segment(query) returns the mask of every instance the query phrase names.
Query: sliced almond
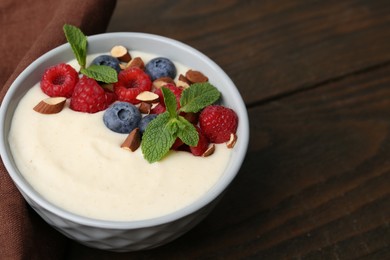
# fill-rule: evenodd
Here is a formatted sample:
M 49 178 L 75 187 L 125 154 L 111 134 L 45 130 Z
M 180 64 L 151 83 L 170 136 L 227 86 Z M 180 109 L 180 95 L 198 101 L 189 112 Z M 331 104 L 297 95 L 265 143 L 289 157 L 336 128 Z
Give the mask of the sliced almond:
M 66 100 L 66 98 L 64 97 L 49 97 L 51 98 L 47 98 L 39 102 L 33 109 L 37 112 L 44 114 L 52 114 L 59 113 L 64 107 Z
M 139 57 L 136 57 L 132 59 L 127 63 L 126 68 L 135 67 L 137 67 L 141 69 L 144 69 L 144 64 L 143 60 Z
M 182 74 L 180 74 L 177 81 L 176 85 L 177 87 L 188 88 L 190 86 L 191 82 Z
M 167 85 L 168 84 L 175 84 L 174 80 L 172 78 L 168 77 L 162 77 L 160 78 L 159 78 L 153 81 L 153 87 L 157 89 L 159 89 L 163 86 Z
M 142 102 L 153 103 L 157 102 L 159 100 L 159 96 L 155 93 L 150 91 L 144 91 L 137 95 L 136 99 Z
M 134 152 L 135 151 L 138 149 L 141 143 L 141 138 L 139 128 L 136 128 L 132 131 L 131 131 L 123 143 L 122 142 L 121 148 Z
M 226 144 L 227 148 L 232 149 L 235 145 L 237 141 L 237 135 L 233 133 L 231 133 L 229 141 L 226 142 Z
M 207 82 L 208 80 L 208 79 L 204 74 L 199 71 L 193 70 L 188 70 L 185 75 L 186 78 L 192 83 L 196 83 Z
M 111 56 L 112 56 L 119 59 L 121 61 L 125 62 L 129 62 L 131 60 L 131 56 L 126 47 L 125 47 L 121 45 L 117 45 L 119 46 L 114 46 L 111 50 Z
M 202 156 L 205 157 L 207 157 L 213 154 L 215 150 L 215 144 L 211 144 L 208 148 L 203 154 Z
M 182 74 L 180 74 L 178 78 L 178 80 L 180 80 L 186 82 L 187 84 L 191 84 L 191 83 L 187 78 L 187 77 Z
M 151 109 L 152 105 L 151 103 L 143 102 L 141 102 L 139 106 L 139 111 L 143 114 L 150 114 Z

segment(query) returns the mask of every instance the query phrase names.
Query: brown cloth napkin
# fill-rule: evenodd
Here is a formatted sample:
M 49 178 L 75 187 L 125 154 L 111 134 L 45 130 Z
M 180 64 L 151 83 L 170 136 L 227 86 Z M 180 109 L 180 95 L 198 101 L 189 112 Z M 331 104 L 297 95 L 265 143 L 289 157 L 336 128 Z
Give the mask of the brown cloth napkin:
M 18 75 L 34 60 L 49 50 L 67 41 L 66 40 L 61 27 L 66 23 L 78 26 L 87 35 L 105 32 L 115 6 L 116 0 L 27 0 L 23 1 L 5 0 L 0 0 L 0 84 L 2 88 L 0 94 L 1 101 L 9 87 Z M 13 183 L 1 162 L 0 167 L 0 259 L 5 260 L 10 259 L 14 260 L 23 259 L 64 259 L 69 241 L 65 237 L 45 223 L 33 210 L 29 208 Z

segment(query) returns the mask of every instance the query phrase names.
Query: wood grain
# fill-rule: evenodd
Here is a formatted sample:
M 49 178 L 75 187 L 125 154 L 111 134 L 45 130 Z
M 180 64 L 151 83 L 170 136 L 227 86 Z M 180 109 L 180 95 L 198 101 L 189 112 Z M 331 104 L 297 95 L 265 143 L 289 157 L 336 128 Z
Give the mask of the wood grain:
M 148 251 L 119 254 L 94 250 L 73 243 L 69 255 L 69 259 L 87 259 L 92 255 L 97 259 L 294 259 L 390 259 L 390 37 L 390 2 L 382 0 L 374 1 L 248 1 L 144 1 L 119 1 L 109 31 L 139 31 L 164 35 L 190 44 L 215 60 L 235 81 L 248 107 L 251 127 L 251 138 L 248 153 L 241 170 L 223 199 L 213 212 L 193 230 L 168 245 Z
M 237 0 L 221 1 L 172 1 L 166 0 L 157 2 L 149 0 L 139 1 L 119 1 L 117 10 L 109 27 L 109 31 L 138 31 L 159 34 L 180 40 L 198 49 L 216 61 L 232 78 L 239 88 L 247 104 L 251 104 L 287 93 L 309 88 L 330 80 L 383 64 L 389 62 L 390 28 L 390 3 L 386 0 L 366 1 L 304 1 L 300 0 L 288 1 L 241 1 Z

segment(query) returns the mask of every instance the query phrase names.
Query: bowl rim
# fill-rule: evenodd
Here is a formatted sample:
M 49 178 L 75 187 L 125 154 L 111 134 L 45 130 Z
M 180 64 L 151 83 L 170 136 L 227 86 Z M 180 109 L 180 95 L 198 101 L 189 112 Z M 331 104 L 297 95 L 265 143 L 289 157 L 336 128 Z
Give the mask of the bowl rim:
M 217 198 L 227 188 L 238 173 L 241 166 L 246 155 L 249 141 L 249 122 L 246 108 L 238 89 L 228 75 L 212 60 L 204 54 L 192 47 L 184 43 L 168 37 L 148 33 L 134 32 L 111 32 L 88 36 L 88 40 L 89 44 L 106 39 L 112 39 L 116 37 L 125 37 L 136 38 L 143 40 L 162 42 L 191 53 L 195 55 L 214 69 L 217 73 L 221 75 L 226 83 L 233 88 L 229 90 L 234 92 L 239 102 L 237 102 L 240 128 L 241 126 L 240 138 L 234 149 L 237 149 L 235 161 L 225 172 L 223 176 L 202 196 L 192 203 L 171 213 L 153 218 L 143 220 L 125 221 L 116 221 L 95 219 L 75 214 L 59 207 L 50 202 L 43 197 L 29 185 L 13 166 L 11 162 L 12 155 L 7 150 L 8 140 L 5 135 L 4 123 L 8 108 L 16 89 L 37 66 L 52 57 L 66 50 L 71 49 L 69 43 L 65 43 L 43 54 L 24 69 L 11 85 L 6 94 L 0 106 L 0 135 L 3 141 L 0 144 L 0 154 L 6 169 L 13 181 L 24 197 L 25 195 L 41 207 L 59 217 L 73 222 L 87 226 L 109 229 L 136 229 L 161 225 L 172 222 L 191 214 L 199 210 L 207 205 Z

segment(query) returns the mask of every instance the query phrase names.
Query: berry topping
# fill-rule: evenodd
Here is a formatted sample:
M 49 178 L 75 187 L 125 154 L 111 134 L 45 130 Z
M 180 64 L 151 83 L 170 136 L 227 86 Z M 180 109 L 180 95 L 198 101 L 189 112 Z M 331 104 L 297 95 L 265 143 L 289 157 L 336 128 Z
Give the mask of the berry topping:
M 181 95 L 183 91 L 183 89 L 175 86 L 174 84 L 168 83 L 163 86 L 166 88 L 167 88 L 172 91 L 176 98 L 177 105 L 178 110 L 180 107 L 180 101 Z M 160 103 L 165 106 L 165 103 L 161 89 L 162 88 L 158 89 L 154 92 L 159 96 Z
M 202 132 L 200 128 L 196 126 L 196 129 L 199 135 L 199 140 L 197 146 L 190 146 L 190 150 L 193 155 L 198 156 L 202 156 L 207 149 L 208 149 L 209 143 L 208 139 L 207 138 Z
M 117 97 L 115 93 L 109 90 L 105 89 L 105 91 L 107 106 L 108 106 L 117 100 Z
M 41 88 L 44 93 L 51 97 L 64 97 L 69 98 L 72 94 L 75 86 L 79 79 L 78 74 L 74 68 L 69 65 L 64 63 L 60 63 L 60 64 L 50 67 L 46 69 L 41 80 L 40 85 Z
M 212 105 L 207 107 L 200 113 L 199 118 L 199 125 L 202 131 L 211 142 L 216 143 L 221 143 L 229 141 L 232 132 L 235 134 L 237 129 L 238 123 L 238 117 L 236 113 L 232 109 L 218 105 Z
M 102 87 L 93 79 L 83 76 L 78 82 L 75 87 L 70 103 L 70 108 L 76 111 L 82 112 L 93 113 L 106 109 L 114 99 L 111 93 L 106 93 Z
M 119 73 L 121 70 L 119 63 L 120 65 L 120 63 L 118 59 L 109 55 L 100 55 L 93 60 L 91 64 L 98 65 L 103 65 L 111 67 L 117 71 Z
M 170 149 L 173 150 L 179 150 L 184 146 L 184 142 L 179 138 L 176 138 L 175 142 L 173 144 Z M 187 144 L 186 146 L 188 147 Z
M 137 128 L 141 120 L 141 114 L 138 109 L 138 108 L 131 104 L 127 102 L 115 102 L 104 112 L 103 119 L 104 124 L 110 129 L 115 132 L 120 133 L 129 133 L 136 128 Z
M 145 66 L 145 71 L 150 77 L 152 81 L 162 77 L 169 77 L 173 79 L 176 77 L 176 68 L 172 61 L 166 58 L 162 57 L 158 57 L 149 61 Z
M 157 115 L 155 114 L 149 114 L 142 118 L 139 124 L 140 133 L 143 134 L 146 128 L 151 121 L 157 117 Z
M 118 75 L 118 82 L 114 84 L 114 90 L 118 98 L 118 100 L 123 101 L 129 102 L 133 104 L 137 104 L 141 102 L 135 98 L 142 92 L 145 91 L 150 91 L 152 86 L 152 82 L 147 74 L 142 70 L 136 67 L 131 67 L 121 71 Z
M 155 95 L 156 93 L 159 97 L 160 103 L 150 111 L 153 114 L 160 114 L 166 111 L 164 98 L 162 93 L 161 88 L 155 91 Z M 174 84 L 168 83 L 163 86 L 165 87 L 172 91 L 176 98 L 177 105 L 177 109 L 180 109 L 180 100 L 183 89 L 175 86 Z
M 158 103 L 155 107 L 151 109 L 150 113 L 153 114 L 161 114 L 165 112 L 166 111 L 166 107 L 160 103 Z

